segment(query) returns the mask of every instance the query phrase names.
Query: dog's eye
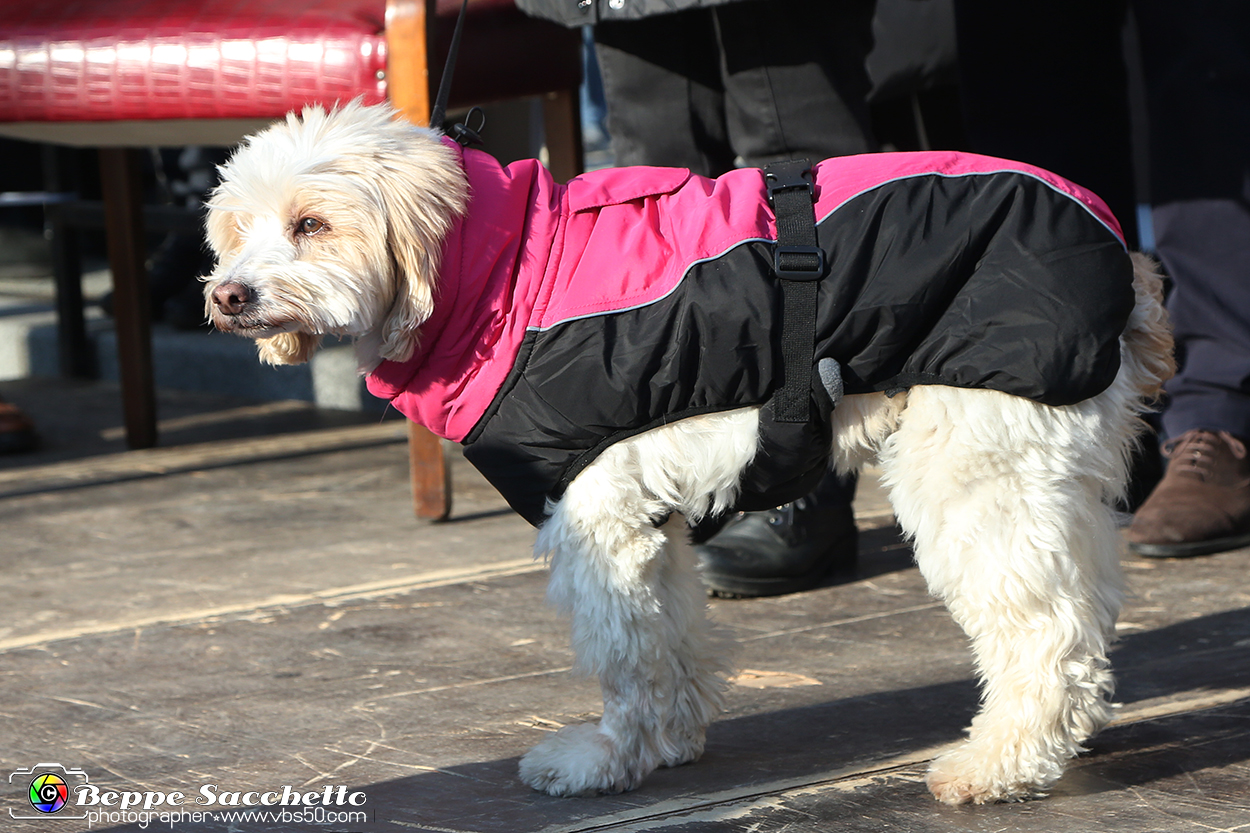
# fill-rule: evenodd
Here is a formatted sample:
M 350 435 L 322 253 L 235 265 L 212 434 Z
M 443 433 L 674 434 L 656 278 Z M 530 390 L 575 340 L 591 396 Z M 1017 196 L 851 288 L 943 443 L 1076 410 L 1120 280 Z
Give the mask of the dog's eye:
M 297 227 L 299 233 L 307 236 L 311 236 L 322 232 L 327 226 L 323 221 L 314 217 L 306 217 L 298 222 Z

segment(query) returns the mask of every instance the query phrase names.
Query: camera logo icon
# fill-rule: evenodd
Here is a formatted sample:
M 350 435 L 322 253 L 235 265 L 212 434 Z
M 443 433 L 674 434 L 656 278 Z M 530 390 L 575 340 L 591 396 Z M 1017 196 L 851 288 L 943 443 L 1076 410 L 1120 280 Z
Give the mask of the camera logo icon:
M 64 807 L 68 798 L 68 784 L 60 775 L 50 772 L 38 774 L 30 785 L 28 798 L 32 806 L 41 813 L 55 813 Z
M 9 774 L 8 780 L 11 785 L 28 784 L 26 791 L 27 804 L 36 812 L 20 814 L 12 807 L 8 809 L 12 819 L 28 819 L 51 818 L 68 805 L 70 793 L 79 786 L 88 783 L 88 775 L 81 769 L 68 768 L 58 763 L 39 763 L 31 768 L 20 768 Z M 56 815 L 55 818 L 86 818 L 82 815 Z

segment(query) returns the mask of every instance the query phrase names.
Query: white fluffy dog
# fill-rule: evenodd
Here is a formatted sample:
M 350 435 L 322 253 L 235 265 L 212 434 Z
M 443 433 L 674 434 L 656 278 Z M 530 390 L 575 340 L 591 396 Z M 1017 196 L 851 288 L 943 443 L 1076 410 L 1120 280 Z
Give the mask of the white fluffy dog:
M 928 585 L 970 637 L 983 690 L 982 706 L 963 745 L 933 761 L 927 782 L 936 798 L 951 803 L 1017 800 L 1042 794 L 1089 738 L 1109 720 L 1113 681 L 1105 657 L 1122 597 L 1117 524 L 1109 505 L 1120 496 L 1144 405 L 1171 373 L 1170 343 L 1158 277 L 1144 258 L 1133 257 L 1135 304 L 1120 340 L 1120 368 L 1111 385 L 1092 398 L 1058 408 L 992 390 L 920 384 L 900 392 L 847 395 L 832 412 L 833 460 L 841 472 L 878 460 L 899 522 L 914 542 L 915 558 Z M 389 108 L 348 105 L 328 113 L 314 107 L 249 139 L 227 164 L 210 206 L 208 236 L 219 262 L 206 287 L 209 314 L 218 329 L 257 339 L 262 360 L 280 364 L 305 362 L 326 334 L 353 336 L 366 374 L 384 360 L 407 361 L 423 337 L 423 325 L 439 312 L 443 244 L 472 199 L 456 151 L 436 134 L 396 120 Z M 603 450 L 565 489 L 538 533 L 537 552 L 551 560 L 550 600 L 570 617 L 578 662 L 600 676 L 605 706 L 599 723 L 565 727 L 539 743 L 520 763 L 523 781 L 554 796 L 631 790 L 655 767 L 680 765 L 700 757 L 707 727 L 722 708 L 726 661 L 705 615 L 705 594 L 684 547 L 669 549 L 654 520 L 674 511 L 696 519 L 732 505 L 741 474 L 756 453 L 759 406 L 704 414 L 635 434 Z

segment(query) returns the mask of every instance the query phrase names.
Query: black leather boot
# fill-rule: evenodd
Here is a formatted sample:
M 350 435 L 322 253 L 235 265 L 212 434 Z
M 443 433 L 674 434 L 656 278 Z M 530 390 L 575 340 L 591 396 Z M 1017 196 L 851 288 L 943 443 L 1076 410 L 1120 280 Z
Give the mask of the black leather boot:
M 728 598 L 780 595 L 813 588 L 833 571 L 853 569 L 857 558 L 857 533 L 851 504 L 855 483 L 854 479 L 842 480 L 830 474 L 811 495 L 772 510 L 738 514 L 705 543 L 696 546 L 703 581 L 713 595 Z

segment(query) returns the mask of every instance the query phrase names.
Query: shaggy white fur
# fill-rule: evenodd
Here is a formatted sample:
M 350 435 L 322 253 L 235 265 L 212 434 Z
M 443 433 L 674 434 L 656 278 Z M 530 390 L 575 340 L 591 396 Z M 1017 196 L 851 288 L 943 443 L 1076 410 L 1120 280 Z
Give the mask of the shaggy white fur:
M 984 694 L 966 744 L 934 761 L 927 781 L 936 798 L 951 803 L 1015 800 L 1042 794 L 1061 774 L 1065 763 L 1109 718 L 1112 681 L 1105 655 L 1122 597 L 1112 503 L 1124 488 L 1128 456 L 1139 430 L 1139 415 L 1173 369 L 1159 278 L 1146 258 L 1134 255 L 1137 305 L 1122 340 L 1122 368 L 1110 389 L 1080 404 L 1058 409 L 991 391 L 921 386 L 889 399 L 882 394 L 845 397 L 833 414 L 835 466 L 846 472 L 878 458 L 899 522 L 911 537 L 923 577 L 970 637 Z M 680 765 L 701 756 L 706 728 L 722 707 L 727 650 L 705 615 L 705 599 L 689 549 L 671 548 L 654 520 L 676 511 L 694 520 L 732 505 L 740 474 L 756 454 L 758 409 L 750 408 L 684 420 L 617 443 L 575 478 L 538 534 L 537 552 L 551 561 L 550 600 L 570 618 L 578 663 L 601 679 L 605 707 L 599 723 L 566 727 L 540 743 L 520 762 L 523 781 L 555 796 L 631 790 L 655 767 Z M 435 134 L 401 123 L 388 108 L 351 104 L 329 113 L 314 107 L 250 139 L 222 170 L 223 182 L 212 198 L 207 233 L 220 261 L 206 288 L 209 313 L 218 328 L 258 339 L 262 359 L 279 364 L 306 360 L 325 333 L 355 335 L 363 371 L 385 358 L 406 360 L 436 301 L 440 243 L 467 199 L 463 173 Z

